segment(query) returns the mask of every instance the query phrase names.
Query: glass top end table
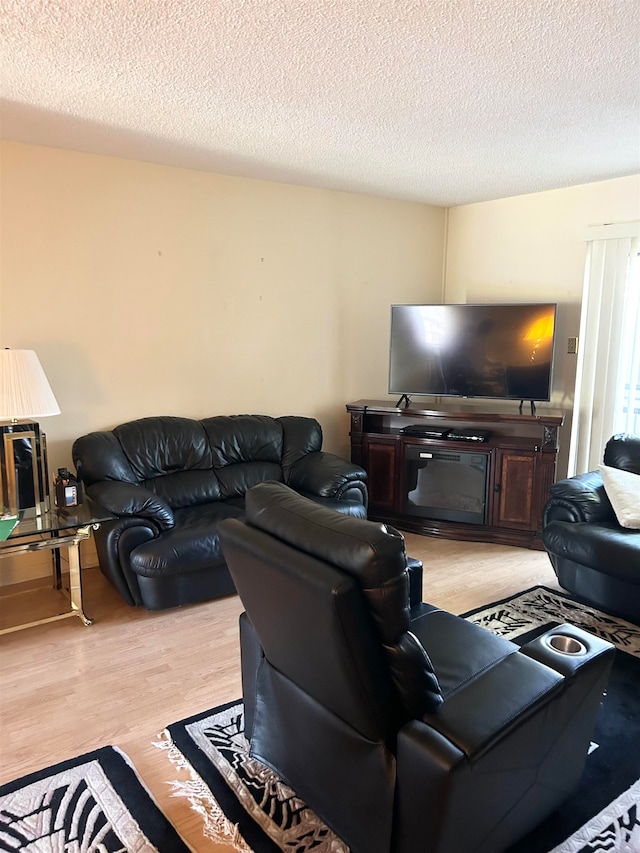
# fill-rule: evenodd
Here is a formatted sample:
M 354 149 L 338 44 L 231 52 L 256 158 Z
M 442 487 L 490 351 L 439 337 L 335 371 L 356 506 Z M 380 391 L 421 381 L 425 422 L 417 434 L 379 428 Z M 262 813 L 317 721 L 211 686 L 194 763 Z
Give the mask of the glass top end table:
M 98 528 L 100 524 L 116 517 L 93 502 L 86 502 L 75 507 L 50 510 L 39 514 L 34 510 L 23 510 L 18 513 L 18 523 L 6 539 L 0 542 L 0 558 L 48 549 L 54 553 L 54 588 L 62 590 L 62 583 L 59 554 L 61 549 L 66 547 L 69 561 L 69 599 L 70 609 L 58 614 L 7 628 L 0 629 L 0 635 L 77 615 L 85 626 L 89 626 L 94 621 L 84 613 L 82 598 L 82 582 L 80 556 L 80 543 L 90 537 L 91 531 Z

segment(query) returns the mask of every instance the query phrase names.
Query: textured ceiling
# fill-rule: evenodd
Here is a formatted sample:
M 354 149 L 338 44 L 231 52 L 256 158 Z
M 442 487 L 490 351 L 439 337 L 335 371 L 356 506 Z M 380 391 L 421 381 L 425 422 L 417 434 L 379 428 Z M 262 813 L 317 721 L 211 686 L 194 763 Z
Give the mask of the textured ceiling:
M 3 138 L 238 175 L 394 197 L 450 206 L 640 173 L 640 0 L 205 0 L 0 0 L 2 43 L 1 73 Z

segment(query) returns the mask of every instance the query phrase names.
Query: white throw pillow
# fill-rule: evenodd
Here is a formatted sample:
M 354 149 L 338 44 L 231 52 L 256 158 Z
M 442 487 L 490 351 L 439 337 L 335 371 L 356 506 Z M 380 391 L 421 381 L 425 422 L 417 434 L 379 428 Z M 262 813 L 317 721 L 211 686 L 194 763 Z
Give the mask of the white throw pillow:
M 640 528 L 640 475 L 605 465 L 600 465 L 599 470 L 603 480 L 605 491 L 612 505 L 618 521 L 620 525 L 626 528 Z

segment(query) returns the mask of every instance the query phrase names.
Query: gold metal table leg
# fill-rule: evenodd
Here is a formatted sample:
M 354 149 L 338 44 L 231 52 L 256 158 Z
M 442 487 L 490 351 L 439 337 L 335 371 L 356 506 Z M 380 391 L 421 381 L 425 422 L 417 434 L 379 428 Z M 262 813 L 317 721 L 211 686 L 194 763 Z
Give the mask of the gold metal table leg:
M 79 528 L 77 535 L 68 546 L 69 570 L 69 585 L 71 606 L 72 610 L 81 620 L 85 626 L 90 626 L 94 620 L 86 615 L 83 610 L 82 593 L 82 582 L 80 560 L 80 542 L 90 536 L 89 527 Z

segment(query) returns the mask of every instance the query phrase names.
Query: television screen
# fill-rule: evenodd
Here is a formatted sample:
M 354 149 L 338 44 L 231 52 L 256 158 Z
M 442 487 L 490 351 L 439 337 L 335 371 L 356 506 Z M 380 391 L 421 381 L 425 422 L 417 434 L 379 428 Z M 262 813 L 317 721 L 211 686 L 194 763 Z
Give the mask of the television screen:
M 550 400 L 556 308 L 555 304 L 438 304 L 434 305 L 391 305 L 389 392 L 403 394 L 496 398 L 533 401 L 546 401 Z

